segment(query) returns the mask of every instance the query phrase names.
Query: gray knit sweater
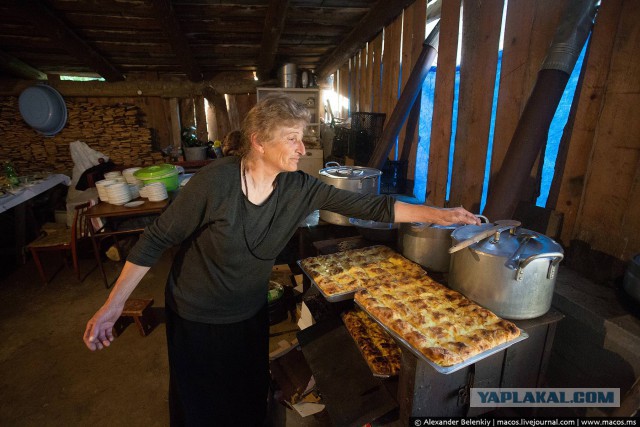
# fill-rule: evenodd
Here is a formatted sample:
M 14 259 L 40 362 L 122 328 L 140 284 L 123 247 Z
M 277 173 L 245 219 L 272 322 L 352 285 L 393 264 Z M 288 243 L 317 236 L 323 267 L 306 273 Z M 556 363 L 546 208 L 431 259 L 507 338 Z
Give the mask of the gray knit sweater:
M 285 246 L 303 219 L 317 209 L 330 210 L 344 215 L 387 222 L 393 221 L 393 199 L 388 196 L 364 195 L 334 188 L 302 172 L 282 173 L 278 175 L 275 190 L 261 206 L 253 205 L 244 195 L 241 188 L 240 161 L 235 157 L 227 157 L 215 161 L 195 174 L 161 216 L 147 228 L 129 255 L 128 260 L 136 265 L 153 266 L 167 248 L 179 245 L 166 285 L 166 304 L 185 319 L 205 323 L 231 323 L 251 318 L 266 302 L 269 278 L 276 257 Z

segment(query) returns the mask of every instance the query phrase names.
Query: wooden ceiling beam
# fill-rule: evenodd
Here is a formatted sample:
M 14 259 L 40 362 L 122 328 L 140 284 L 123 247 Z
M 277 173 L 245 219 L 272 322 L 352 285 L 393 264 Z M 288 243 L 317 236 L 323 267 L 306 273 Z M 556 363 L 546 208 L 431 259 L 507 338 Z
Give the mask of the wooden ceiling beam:
M 89 81 L 85 82 L 67 81 L 59 81 L 51 82 L 51 86 L 55 88 L 65 97 L 147 97 L 180 98 L 204 95 L 213 91 L 220 94 L 240 94 L 255 93 L 256 85 L 251 70 L 241 72 L 219 72 L 212 79 L 199 82 L 152 80 L 138 80 L 114 82 Z M 0 84 L 0 97 L 7 96 L 17 96 L 26 88 L 33 85 L 33 80 L 17 80 L 1 79 Z
M 98 73 L 108 81 L 122 81 L 125 77 L 118 69 L 99 53 L 85 42 L 82 38 L 75 33 L 56 12 L 49 8 L 44 2 L 36 0 L 24 0 L 18 3 L 24 12 L 24 16 L 28 16 L 34 27 L 52 40 L 57 47 L 68 52 L 72 56 L 86 64 Z
M 289 4 L 289 0 L 270 0 L 264 26 L 259 58 L 258 63 L 257 72 L 259 80 L 265 80 L 269 78 L 274 66 L 281 34 L 282 34 Z
M 0 51 L 0 68 L 6 70 L 17 77 L 32 80 L 47 80 L 47 75 L 41 71 L 8 54 L 4 52 Z
M 188 41 L 184 35 L 174 11 L 170 0 L 154 0 L 153 3 L 156 16 L 166 34 L 173 49 L 174 53 L 182 65 L 190 81 L 197 82 L 204 80 L 202 71 L 196 62 L 189 45 Z
M 328 54 L 326 58 L 318 67 L 315 71 L 317 76 L 322 79 L 327 77 L 341 66 L 378 33 L 407 7 L 412 4 L 415 0 L 378 0 L 363 19 L 359 23 L 339 45 Z

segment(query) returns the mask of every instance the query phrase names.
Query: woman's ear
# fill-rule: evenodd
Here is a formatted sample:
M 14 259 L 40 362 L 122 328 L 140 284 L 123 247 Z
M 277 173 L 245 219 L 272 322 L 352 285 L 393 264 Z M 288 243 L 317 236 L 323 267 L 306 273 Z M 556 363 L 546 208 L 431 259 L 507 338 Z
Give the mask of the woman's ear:
M 264 146 L 262 142 L 260 142 L 260 137 L 259 139 L 258 133 L 252 133 L 250 138 L 251 144 L 251 149 L 256 152 L 259 153 L 263 154 L 264 152 Z

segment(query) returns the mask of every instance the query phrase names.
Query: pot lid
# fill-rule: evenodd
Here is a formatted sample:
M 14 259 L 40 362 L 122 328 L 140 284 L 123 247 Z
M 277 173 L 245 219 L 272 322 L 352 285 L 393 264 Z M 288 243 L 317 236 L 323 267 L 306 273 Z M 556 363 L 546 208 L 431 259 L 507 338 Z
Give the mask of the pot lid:
M 377 177 L 381 175 L 382 171 L 372 168 L 356 166 L 330 166 L 320 170 L 320 174 L 328 177 L 342 179 L 354 179 L 361 180 L 366 178 Z
M 438 224 L 428 223 L 412 223 L 412 226 L 421 227 L 426 227 L 438 229 L 453 230 L 454 230 L 464 225 L 464 224 L 439 225 Z
M 397 229 L 397 223 L 393 223 L 379 222 L 371 220 L 366 220 L 355 218 L 349 218 L 349 222 L 357 227 L 372 229 L 386 230 Z
M 134 176 L 142 180 L 149 179 L 160 179 L 179 174 L 176 166 L 169 164 L 161 164 L 159 165 L 155 165 L 143 168 L 138 170 L 133 173 Z
M 526 245 L 519 258 L 525 258 L 532 255 L 556 252 L 563 253 L 562 247 L 552 239 L 542 234 L 526 229 L 517 227 L 514 234 L 509 230 L 500 231 L 499 239 L 495 239 L 495 234 L 469 246 L 472 250 L 486 254 L 510 258 L 517 251 L 521 244 Z M 452 232 L 452 237 L 455 242 L 460 242 L 470 239 L 479 234 L 495 226 L 494 224 L 471 225 L 466 225 L 458 228 Z

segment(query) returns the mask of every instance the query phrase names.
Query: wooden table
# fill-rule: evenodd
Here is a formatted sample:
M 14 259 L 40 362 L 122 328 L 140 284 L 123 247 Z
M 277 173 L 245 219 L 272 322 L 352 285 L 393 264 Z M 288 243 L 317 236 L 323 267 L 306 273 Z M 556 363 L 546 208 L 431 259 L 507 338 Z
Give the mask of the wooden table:
M 118 224 L 125 220 L 133 218 L 161 214 L 168 205 L 170 200 L 169 198 L 158 202 L 152 202 L 146 199 L 139 198 L 135 201 L 144 201 L 142 205 L 134 207 L 127 207 L 123 205 L 115 205 L 103 202 L 89 208 L 85 214 L 85 220 L 88 221 L 88 227 L 96 259 L 102 275 L 106 289 L 111 286 L 103 266 L 99 250 L 99 242 L 106 237 L 116 237 L 120 235 L 125 235 L 140 234 L 144 231 L 144 227 L 119 227 Z M 95 227 L 93 219 L 101 218 L 107 224 L 100 227 Z

